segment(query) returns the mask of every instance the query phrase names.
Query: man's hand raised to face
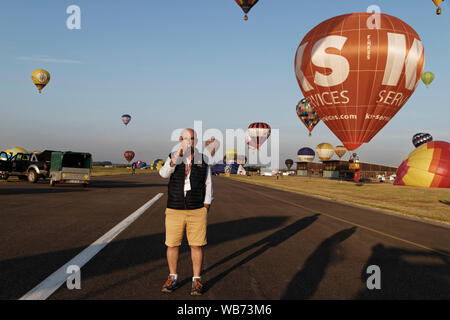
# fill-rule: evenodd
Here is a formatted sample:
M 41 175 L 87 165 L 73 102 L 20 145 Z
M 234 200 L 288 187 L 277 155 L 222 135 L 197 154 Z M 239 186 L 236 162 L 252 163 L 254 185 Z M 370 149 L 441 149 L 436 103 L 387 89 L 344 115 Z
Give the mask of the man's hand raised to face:
M 183 144 L 181 144 L 180 147 L 176 153 L 171 157 L 170 166 L 172 167 L 176 166 L 179 158 L 183 156 L 184 148 L 183 149 Z

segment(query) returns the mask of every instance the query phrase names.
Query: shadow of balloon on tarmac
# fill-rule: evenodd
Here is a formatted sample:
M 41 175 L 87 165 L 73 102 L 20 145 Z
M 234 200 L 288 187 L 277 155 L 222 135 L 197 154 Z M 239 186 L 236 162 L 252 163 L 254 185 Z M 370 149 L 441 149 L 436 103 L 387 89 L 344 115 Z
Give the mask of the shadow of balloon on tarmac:
M 417 299 L 450 300 L 450 254 L 446 252 L 446 256 L 440 253 L 423 250 L 409 250 L 401 248 L 391 247 L 387 247 L 382 244 L 376 244 L 372 249 L 372 254 L 363 268 L 361 272 L 361 281 L 366 285 L 368 279 L 371 275 L 366 272 L 368 266 L 375 265 L 380 268 L 381 278 L 381 289 L 368 289 L 362 290 L 356 295 L 355 299 L 379 300 L 415 300 Z
M 324 240 L 307 259 L 302 268 L 293 278 L 287 287 L 281 298 L 285 300 L 302 300 L 312 298 L 325 274 L 327 267 L 333 259 L 338 246 L 344 241 L 353 235 L 356 231 L 356 227 L 352 227 L 338 232 L 330 237 Z

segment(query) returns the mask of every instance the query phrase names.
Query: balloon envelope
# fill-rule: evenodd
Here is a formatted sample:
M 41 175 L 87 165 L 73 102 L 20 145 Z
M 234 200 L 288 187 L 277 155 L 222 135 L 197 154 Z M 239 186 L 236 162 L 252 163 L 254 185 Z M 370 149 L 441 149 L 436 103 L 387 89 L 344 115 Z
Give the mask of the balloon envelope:
M 439 7 L 440 5 L 443 1 L 444 0 L 432 0 L 436 7 Z
M 210 139 L 205 142 L 205 146 L 209 153 L 214 157 L 215 153 L 218 149 L 220 146 L 220 141 L 218 140 L 213 137 L 210 138 Z
M 296 107 L 296 111 L 297 115 L 302 123 L 303 123 L 310 133 L 310 135 L 315 126 L 320 122 L 320 119 L 318 115 L 315 111 L 308 103 L 306 99 L 301 99 L 298 103 Z
M 135 154 L 133 151 L 125 151 L 124 154 L 125 159 L 129 162 L 128 163 L 134 158 Z
M 412 141 L 413 144 L 416 148 L 427 142 L 433 141 L 433 139 L 431 135 L 427 133 L 418 133 L 413 136 Z
M 28 152 L 26 149 L 19 147 L 13 147 L 3 151 L 7 154 L 7 158 L 10 158 L 14 156 L 19 153 L 22 154 L 28 154 Z M 6 160 L 4 154 L 2 154 L 2 160 Z M 21 159 L 21 158 L 20 154 L 17 158 L 17 159 Z
M 232 163 L 237 161 L 237 150 L 235 149 L 228 149 L 230 150 L 226 150 L 224 160 L 227 163 Z
M 336 146 L 335 148 L 335 152 L 338 156 L 340 159 L 346 154 L 347 150 L 344 146 Z
M 428 87 L 434 79 L 435 76 L 434 75 L 432 72 L 425 72 L 422 76 L 421 78 L 424 84 Z
M 41 94 L 41 90 L 47 85 L 50 80 L 50 76 L 49 72 L 43 69 L 37 69 L 32 72 L 31 77 L 33 82 L 38 89 Z
M 417 186 L 435 188 L 450 188 L 450 145 L 448 142 L 440 141 L 432 141 L 422 145 L 409 154 L 408 158 L 404 160 L 397 170 L 394 185 L 398 185 Z
M 330 160 L 332 157 L 335 151 L 333 146 L 331 144 L 327 143 L 320 143 L 316 148 L 316 154 L 318 155 L 319 159 L 323 161 Z
M 260 122 L 256 122 L 249 125 L 247 133 L 248 133 L 248 139 L 247 143 L 251 149 L 255 149 L 259 150 L 260 146 L 268 139 L 271 133 L 271 129 L 269 125 L 266 123 Z
M 297 153 L 299 162 L 312 162 L 315 156 L 315 153 L 313 149 L 306 147 L 299 149 Z
M 153 161 L 150 165 L 151 170 L 159 170 L 163 167 L 164 163 L 165 162 L 161 159 L 157 159 Z
M 235 0 L 235 1 L 241 8 L 244 12 L 246 15 L 250 10 L 258 1 L 259 0 L 257 0 Z M 247 18 L 247 15 L 244 16 Z
M 121 116 L 121 118 L 124 124 L 127 125 L 128 125 L 128 124 L 131 120 L 131 116 L 127 114 L 125 114 Z
M 289 169 L 292 167 L 293 163 L 294 163 L 292 159 L 287 159 L 285 162 L 286 167 Z
M 379 18 L 374 20 L 372 13 L 354 13 L 335 17 L 321 23 L 310 31 L 301 42 L 295 55 L 295 71 L 297 80 L 304 96 L 320 118 L 340 140 L 348 150 L 355 150 L 364 143 L 368 142 L 388 123 L 407 101 L 413 93 L 423 73 L 424 57 L 424 48 L 419 36 L 409 25 L 397 18 L 383 13 L 378 14 Z M 379 25 L 373 26 L 379 19 Z

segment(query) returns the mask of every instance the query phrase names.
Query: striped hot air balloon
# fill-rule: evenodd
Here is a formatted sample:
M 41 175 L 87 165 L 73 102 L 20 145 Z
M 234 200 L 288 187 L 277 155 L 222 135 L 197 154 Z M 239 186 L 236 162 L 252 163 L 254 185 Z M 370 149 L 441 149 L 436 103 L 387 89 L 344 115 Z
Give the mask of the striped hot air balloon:
M 364 143 L 368 143 L 398 112 L 405 104 L 414 92 L 423 72 L 425 57 L 423 44 L 417 32 L 399 18 L 382 13 L 377 14 L 379 25 L 375 27 L 368 22 L 374 17 L 372 13 L 365 12 L 341 15 L 324 21 L 311 30 L 303 39 L 298 48 L 295 59 L 295 69 L 297 80 L 304 96 L 323 122 L 327 125 L 348 150 L 356 150 Z
M 271 133 L 271 129 L 269 125 L 266 123 L 260 122 L 256 122 L 251 124 L 250 124 L 248 128 L 248 132 L 247 145 L 248 143 L 250 149 L 254 150 L 255 149 L 259 150 L 261 145 L 268 139 Z
M 331 144 L 327 143 L 320 143 L 316 148 L 316 152 L 320 160 L 323 161 L 330 160 L 332 157 L 335 151 L 333 146 Z
M 299 162 L 312 162 L 315 156 L 315 153 L 313 149 L 306 147 L 299 149 L 297 153 Z
M 433 141 L 433 139 L 431 135 L 427 133 L 418 133 L 413 136 L 412 141 L 413 145 L 417 148 L 418 147 L 425 143 Z
M 424 144 L 414 150 L 402 163 L 397 170 L 394 185 L 419 186 L 433 188 L 450 188 L 450 143 L 442 141 L 433 141 Z
M 340 160 L 345 154 L 346 154 L 347 150 L 344 146 L 336 146 L 335 149 L 336 156 L 337 154 Z

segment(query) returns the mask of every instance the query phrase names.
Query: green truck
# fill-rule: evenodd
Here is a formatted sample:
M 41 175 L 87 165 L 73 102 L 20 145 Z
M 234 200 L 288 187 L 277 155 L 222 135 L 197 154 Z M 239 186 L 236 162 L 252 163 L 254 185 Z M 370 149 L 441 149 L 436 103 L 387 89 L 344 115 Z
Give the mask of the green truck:
M 65 152 L 51 152 L 51 162 L 49 176 L 51 186 L 55 186 L 56 183 L 70 183 L 81 184 L 85 187 L 87 186 L 90 180 L 92 161 L 92 155 L 88 153 L 74 152 L 69 151 Z

